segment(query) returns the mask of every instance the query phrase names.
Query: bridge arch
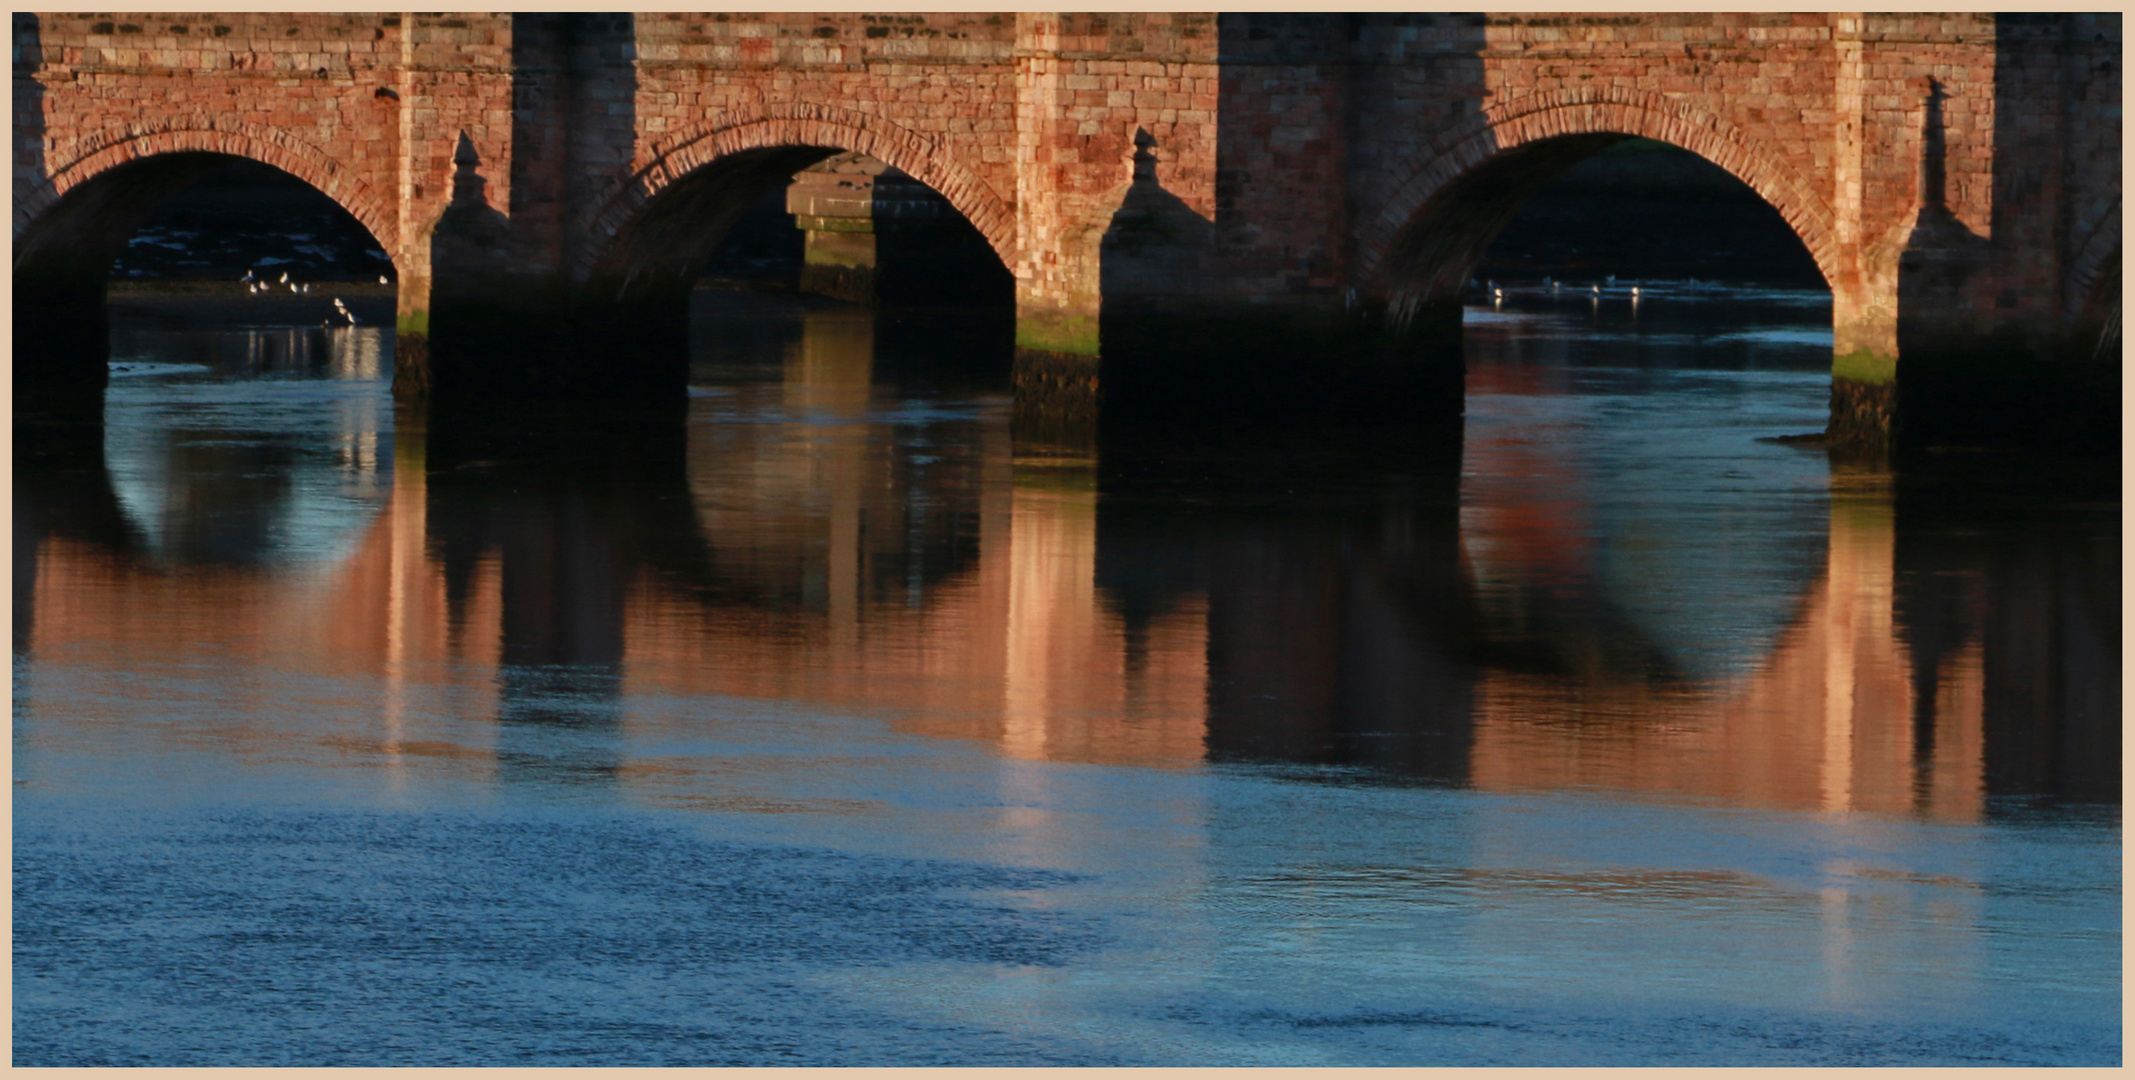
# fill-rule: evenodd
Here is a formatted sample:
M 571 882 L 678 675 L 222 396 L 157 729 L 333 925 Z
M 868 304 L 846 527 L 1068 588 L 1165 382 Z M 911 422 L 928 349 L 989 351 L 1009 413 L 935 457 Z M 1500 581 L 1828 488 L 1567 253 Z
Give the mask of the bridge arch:
M 33 185 L 16 187 L 14 215 L 15 264 L 18 268 L 62 234 L 95 227 L 84 212 L 112 213 L 114 202 L 129 204 L 128 209 L 149 210 L 169 191 L 144 190 L 135 198 L 93 200 L 85 198 L 94 182 L 119 169 L 183 155 L 217 155 L 252 159 L 286 172 L 327 196 L 364 226 L 396 265 L 400 264 L 399 233 L 386 200 L 324 152 L 287 132 L 206 116 L 183 116 L 123 125 L 72 142 L 73 155 Z M 169 170 L 157 170 L 166 181 L 194 171 L 173 160 Z
M 1654 93 L 1611 87 L 1571 88 L 1525 95 L 1486 109 L 1432 144 L 1436 150 L 1359 229 L 1356 279 L 1376 295 L 1433 299 L 1455 294 L 1490 241 L 1532 193 L 1578 161 L 1621 138 L 1644 137 L 1685 149 L 1726 170 L 1777 210 L 1809 252 L 1828 284 L 1840 282 L 1832 208 L 1796 170 L 1715 114 L 1692 103 Z
M 691 276 L 723 231 L 712 203 L 724 204 L 736 212 L 746 206 L 745 191 L 761 191 L 824 158 L 846 151 L 862 153 L 895 167 L 934 189 L 977 229 L 1007 268 L 1015 266 L 1015 207 L 957 160 L 944 139 L 915 132 L 878 116 L 820 105 L 772 106 L 750 116 L 724 115 L 653 144 L 640 164 L 610 186 L 581 224 L 575 272 L 582 281 L 621 281 L 623 291 L 631 291 L 630 282 L 647 277 Z
M 319 149 L 286 133 L 212 118 L 179 116 L 115 127 L 56 147 L 46 160 L 59 162 L 41 177 L 18 177 L 14 190 L 13 278 L 16 411 L 79 419 L 101 416 L 109 350 L 106 292 L 111 265 L 133 235 L 171 195 L 239 158 L 261 162 L 316 190 L 357 220 L 398 269 L 401 254 L 388 203 Z

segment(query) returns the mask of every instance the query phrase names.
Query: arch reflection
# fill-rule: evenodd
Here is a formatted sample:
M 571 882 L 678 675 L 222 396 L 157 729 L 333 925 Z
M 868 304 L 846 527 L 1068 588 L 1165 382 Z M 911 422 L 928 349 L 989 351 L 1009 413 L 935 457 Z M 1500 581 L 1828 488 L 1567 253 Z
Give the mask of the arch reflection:
M 629 627 L 632 678 L 693 692 L 781 698 L 887 711 L 900 731 L 986 740 L 1011 756 L 1146 765 L 1188 765 L 1202 754 L 1199 637 L 1194 619 L 1177 619 L 1160 628 L 1162 663 L 1134 662 L 1126 628 L 1095 590 L 1095 489 L 1089 461 L 1019 460 L 1009 431 L 1007 402 L 997 397 L 912 399 L 875 379 L 879 361 L 873 314 L 854 309 L 816 309 L 804 313 L 774 383 L 745 382 L 697 398 L 689 438 L 689 484 L 705 543 L 708 577 L 695 592 L 650 596 Z
M 208 654 L 256 673 L 221 747 L 244 756 L 296 740 L 384 768 L 659 792 L 720 785 L 717 762 L 662 757 L 661 737 L 716 722 L 726 700 L 776 701 L 879 717 L 897 732 L 978 741 L 1006 758 L 1164 767 L 1243 761 L 1328 766 L 1497 790 L 1590 789 L 1791 810 L 1979 818 L 2002 796 L 2118 803 L 2117 526 L 2108 498 L 1983 476 L 1978 466 L 1862 471 L 1803 456 L 1792 526 L 1814 542 L 1804 565 L 1791 545 L 1681 559 L 1669 545 L 1722 543 L 1692 515 L 1667 528 L 1592 527 L 1607 491 L 1571 457 L 1542 455 L 1526 466 L 1477 420 L 1460 446 L 1371 432 L 1259 434 L 1225 443 L 1194 432 L 1117 434 L 1081 448 L 1015 440 L 1006 396 L 952 388 L 917 394 L 884 379 L 870 315 L 822 308 L 798 317 L 775 369 L 728 373 L 702 386 L 686 423 L 502 431 L 415 413 L 317 410 L 283 416 L 305 445 L 390 483 L 344 542 L 304 545 L 305 557 L 209 558 L 155 537 L 121 495 L 134 458 L 97 439 L 17 455 L 17 654 L 121 671 L 174 670 Z M 201 472 L 201 514 L 228 501 L 238 522 L 276 498 L 247 477 Z M 1791 580 L 1753 605 L 1660 603 L 1634 593 L 1656 571 L 1675 595 Z M 333 680 L 315 709 L 277 712 L 288 672 Z M 300 489 L 309 464 L 259 466 Z M 1737 639 L 1698 654 L 1681 644 L 1724 631 Z

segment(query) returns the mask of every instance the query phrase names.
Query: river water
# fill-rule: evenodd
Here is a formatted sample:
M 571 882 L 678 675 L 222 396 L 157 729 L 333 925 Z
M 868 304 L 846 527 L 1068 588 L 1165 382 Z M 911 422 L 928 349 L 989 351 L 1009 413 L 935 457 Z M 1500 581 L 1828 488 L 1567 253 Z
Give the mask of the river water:
M 1897 471 L 1770 439 L 1822 428 L 1828 391 L 1829 300 L 1815 295 L 1659 285 L 1632 301 L 1529 289 L 1469 313 L 1468 416 L 1455 437 L 1341 430 L 1027 438 L 1001 365 L 929 362 L 956 334 L 823 303 L 700 292 L 700 349 L 686 424 L 621 438 L 558 432 L 546 456 L 395 411 L 388 339 L 374 329 L 182 331 L 119 323 L 102 437 L 18 444 L 15 504 L 14 1063 L 23 1065 L 626 1064 L 2118 1064 L 2121 1055 L 2118 488 L 1961 453 Z

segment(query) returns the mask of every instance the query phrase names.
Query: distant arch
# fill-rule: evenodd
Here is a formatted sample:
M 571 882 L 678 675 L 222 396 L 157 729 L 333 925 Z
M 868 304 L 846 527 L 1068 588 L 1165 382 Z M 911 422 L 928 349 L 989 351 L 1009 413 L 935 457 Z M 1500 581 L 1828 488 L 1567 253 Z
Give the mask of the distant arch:
M 14 234 L 18 262 L 25 254 L 24 243 L 65 196 L 115 169 L 165 155 L 206 153 L 248 158 L 284 171 L 327 196 L 362 224 L 397 267 L 400 253 L 395 218 L 370 186 L 317 148 L 285 132 L 213 117 L 181 116 L 122 125 L 70 142 L 71 156 L 26 190 L 18 184 L 14 212 Z
M 924 135 L 874 115 L 824 105 L 798 104 L 770 107 L 749 115 L 726 114 L 653 144 L 646 159 L 609 187 L 580 225 L 583 238 L 576 268 L 582 278 L 593 275 L 611 256 L 617 242 L 643 214 L 649 203 L 701 168 L 742 155 L 808 148 L 860 152 L 897 168 L 937 191 L 978 230 L 1006 266 L 1015 267 L 1016 223 L 1014 207 L 982 179 L 956 161 L 945 139 Z
M 1378 212 L 1366 221 L 1358 237 L 1358 279 L 1385 290 L 1403 269 L 1398 254 L 1415 243 L 1412 232 L 1435 199 L 1484 166 L 1513 151 L 1568 137 L 1644 137 L 1685 149 L 1728 171 L 1776 209 L 1808 250 L 1827 282 L 1839 280 L 1833 213 L 1826 201 L 1792 168 L 1718 116 L 1694 104 L 1655 93 L 1612 87 L 1578 87 L 1524 95 L 1484 110 L 1434 144 L 1439 150 L 1401 185 Z

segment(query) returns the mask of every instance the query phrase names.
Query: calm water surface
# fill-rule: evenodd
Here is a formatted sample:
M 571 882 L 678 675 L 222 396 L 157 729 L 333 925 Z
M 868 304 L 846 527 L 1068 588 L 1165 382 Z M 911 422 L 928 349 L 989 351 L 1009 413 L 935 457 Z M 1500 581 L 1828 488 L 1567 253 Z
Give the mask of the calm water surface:
M 371 330 L 180 333 L 121 325 L 102 439 L 18 445 L 15 505 L 14 1057 L 17 1064 L 2118 1064 L 2121 1053 L 2118 498 L 1979 461 L 1900 474 L 1763 439 L 1821 428 L 1828 394 L 1827 300 L 1661 288 L 1640 305 L 1531 293 L 1471 314 L 1468 419 L 1451 438 L 1361 432 L 1127 433 L 1077 445 L 1021 437 L 1000 367 L 929 363 L 956 335 L 791 301 L 700 295 L 703 346 L 686 424 L 621 439 L 571 431 L 486 440 L 394 409 L 389 344 Z

